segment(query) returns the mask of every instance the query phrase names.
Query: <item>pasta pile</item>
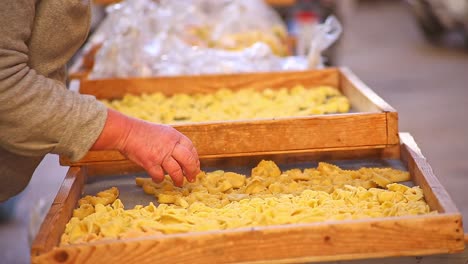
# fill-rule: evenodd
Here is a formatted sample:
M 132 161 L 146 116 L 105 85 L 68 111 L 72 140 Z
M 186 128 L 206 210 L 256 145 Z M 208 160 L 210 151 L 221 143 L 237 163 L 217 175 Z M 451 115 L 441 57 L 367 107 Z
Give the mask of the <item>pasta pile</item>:
M 343 170 L 337 166 L 320 161 L 317 168 L 311 168 L 303 170 L 295 169 L 282 172 L 278 166 L 272 161 L 262 160 L 251 172 L 251 177 L 231 172 L 225 172 L 220 170 L 209 173 L 200 172 L 195 183 L 186 182 L 182 188 L 175 187 L 168 175 L 161 184 L 156 184 L 149 178 L 136 178 L 136 183 L 143 188 L 144 192 L 156 196 L 158 203 L 173 204 L 186 208 L 194 202 L 201 202 L 210 207 L 220 208 L 228 204 L 232 201 L 237 201 L 246 198 L 259 197 L 261 198 L 279 194 L 290 194 L 299 195 L 302 191 L 310 189 L 330 193 L 336 189 L 344 187 L 345 185 L 360 186 L 366 189 L 377 187 L 385 187 L 391 183 L 409 180 L 409 173 L 389 168 L 362 168 L 358 170 Z
M 306 223 L 322 221 L 425 214 L 433 213 L 424 200 L 423 193 L 419 187 L 409 187 L 393 182 L 409 180 L 409 173 L 388 168 L 362 168 L 358 170 L 343 170 L 336 166 L 321 162 L 318 167 L 303 170 L 295 169 L 282 172 L 273 161 L 262 161 L 252 171 L 252 176 L 247 178 L 243 175 L 230 172 L 216 171 L 209 173 L 201 173 L 195 183 L 186 183 L 182 188 L 174 187 L 168 177 L 162 184 L 156 184 L 145 178 L 137 178 L 136 182 L 145 192 L 158 196 L 159 207 L 151 203 L 146 206 L 138 205 L 127 211 L 118 197 L 119 193 L 115 187 L 99 193 L 95 196 L 86 196 L 79 201 L 79 208 L 75 209 L 72 217 L 66 228 L 61 240 L 62 245 L 86 242 L 102 239 L 120 239 L 148 235 L 180 233 L 184 232 L 229 229 L 234 228 L 297 223 Z
M 108 107 L 124 113 L 128 115 L 152 122 L 171 124 L 183 122 L 191 122 L 214 121 L 248 119 L 304 116 L 331 113 L 344 113 L 349 111 L 350 104 L 347 98 L 341 94 L 338 90 L 328 86 L 323 86 L 307 89 L 299 85 L 291 89 L 282 89 L 276 90 L 268 89 L 261 91 L 257 91 L 250 89 L 243 89 L 236 91 L 222 89 L 210 94 L 177 94 L 167 97 L 161 93 L 137 96 L 133 95 L 125 95 L 123 99 L 110 101 L 102 100 Z
M 256 43 L 260 42 L 268 45 L 273 53 L 278 56 L 287 56 L 289 52 L 287 44 L 287 33 L 283 27 L 279 25 L 274 25 L 273 27 L 262 30 L 249 29 L 248 31 L 233 33 L 227 33 L 223 34 L 217 38 L 213 38 L 213 33 L 211 28 L 202 26 L 189 29 L 189 33 L 192 33 L 197 39 L 191 39 L 191 44 L 199 46 L 200 45 L 205 45 L 212 48 L 237 51 L 241 51 L 252 46 Z
M 273 53 L 278 56 L 288 56 L 288 49 L 286 41 L 287 34 L 281 26 L 275 26 L 271 28 L 271 32 L 266 32 L 258 30 L 254 30 L 246 32 L 237 33 L 231 34 L 226 34 L 222 36 L 217 40 L 211 42 L 211 47 L 224 49 L 229 50 L 241 51 L 242 50 L 250 47 L 256 43 L 260 42 L 268 45 Z

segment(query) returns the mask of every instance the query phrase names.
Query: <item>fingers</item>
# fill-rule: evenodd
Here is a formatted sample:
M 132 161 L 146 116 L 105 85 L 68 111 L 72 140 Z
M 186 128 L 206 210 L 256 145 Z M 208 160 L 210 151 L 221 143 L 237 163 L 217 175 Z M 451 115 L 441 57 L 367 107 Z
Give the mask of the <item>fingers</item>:
M 193 154 L 194 153 L 190 151 L 185 147 L 180 144 L 176 144 L 172 153 L 172 156 L 178 163 L 182 168 L 185 175 L 189 181 L 190 182 L 194 182 L 195 180 L 196 175 L 200 172 L 200 166 L 199 162 L 198 157 Z
M 164 172 L 161 166 L 159 165 L 155 165 L 151 166 L 147 167 L 149 168 L 145 168 L 149 175 L 151 176 L 152 180 L 156 182 L 157 183 L 161 183 L 164 179 Z
M 192 142 L 184 135 L 172 127 L 164 125 L 158 125 L 142 122 L 137 124 L 139 129 L 133 129 L 134 133 L 128 136 L 130 141 L 128 147 L 124 148 L 123 154 L 144 168 L 155 182 L 159 182 L 163 181 L 165 172 L 170 175 L 175 185 L 181 187 L 186 176 L 188 181 L 194 182 L 197 174 L 200 172 L 200 163 L 198 154 Z
M 188 149 L 193 155 L 195 160 L 199 163 L 199 157 L 197 152 L 193 144 L 190 139 L 185 136 L 186 135 L 181 134 L 181 136 L 179 140 L 180 145 L 181 145 Z
M 173 181 L 175 186 L 182 187 L 184 179 L 184 176 L 183 171 L 181 167 L 177 161 L 171 156 L 169 156 L 164 160 L 163 165 L 163 167 L 165 171 L 169 174 Z

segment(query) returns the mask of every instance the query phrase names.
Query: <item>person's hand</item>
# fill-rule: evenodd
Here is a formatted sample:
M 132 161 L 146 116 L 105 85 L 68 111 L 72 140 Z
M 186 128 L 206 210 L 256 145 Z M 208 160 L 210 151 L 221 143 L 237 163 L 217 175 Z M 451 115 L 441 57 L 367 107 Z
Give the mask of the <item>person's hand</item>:
M 200 171 L 200 165 L 198 155 L 191 141 L 185 136 L 170 126 L 155 124 L 128 117 L 109 109 L 105 128 L 96 142 L 92 149 L 117 149 L 131 160 L 145 169 L 155 182 L 161 182 L 164 178 L 164 171 L 168 173 L 176 186 L 182 186 L 185 176 L 189 182 L 195 181 L 195 177 Z
M 161 182 L 164 178 L 164 170 L 170 175 L 176 186 L 182 186 L 184 180 L 184 176 L 191 182 L 195 181 L 196 175 L 200 172 L 198 155 L 191 141 L 185 136 L 170 126 L 153 124 L 144 121 L 136 120 L 132 125 L 130 131 L 119 147 L 119 149 L 123 154 L 146 170 L 156 182 Z

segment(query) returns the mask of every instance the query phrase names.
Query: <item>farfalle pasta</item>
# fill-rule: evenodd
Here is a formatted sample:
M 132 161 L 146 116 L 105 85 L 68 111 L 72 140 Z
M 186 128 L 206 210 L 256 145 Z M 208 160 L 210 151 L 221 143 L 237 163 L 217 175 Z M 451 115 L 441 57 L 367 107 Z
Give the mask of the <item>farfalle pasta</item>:
M 123 99 L 110 101 L 102 100 L 108 107 L 134 117 L 153 122 L 169 124 L 184 122 L 193 122 L 249 119 L 304 116 L 332 113 L 347 113 L 350 108 L 349 100 L 336 89 L 328 86 L 321 86 L 307 89 L 299 85 L 291 89 L 266 89 L 262 91 L 257 91 L 250 89 L 243 89 L 236 91 L 221 89 L 214 93 L 208 94 L 178 94 L 168 97 L 160 93 L 138 96 L 127 94 Z
M 119 239 L 149 235 L 160 235 L 196 231 L 219 230 L 246 227 L 300 223 L 307 223 L 332 220 L 354 219 L 438 213 L 431 210 L 424 200 L 423 192 L 418 186 L 410 187 L 393 182 L 409 180 L 409 176 L 407 172 L 386 168 L 362 168 L 358 170 L 344 170 L 334 165 L 326 163 L 319 163 L 318 167 L 303 170 L 295 169 L 282 172 L 273 161 L 261 161 L 257 167 L 253 168 L 251 177 L 231 172 L 217 171 L 206 173 L 201 173 L 195 183 L 185 183 L 182 188 L 174 187 L 168 178 L 158 185 L 146 178 L 136 178 L 136 182 L 145 192 L 155 196 L 159 205 L 151 203 L 146 206 L 138 205 L 127 211 L 118 197 L 118 190 L 114 188 L 101 192 L 96 196 L 88 196 L 81 199 L 73 217 L 67 225 L 61 241 L 63 245 L 106 239 Z M 384 181 L 386 186 L 377 186 Z M 380 180 L 373 180 L 378 175 Z M 97 199 L 104 197 L 109 199 Z

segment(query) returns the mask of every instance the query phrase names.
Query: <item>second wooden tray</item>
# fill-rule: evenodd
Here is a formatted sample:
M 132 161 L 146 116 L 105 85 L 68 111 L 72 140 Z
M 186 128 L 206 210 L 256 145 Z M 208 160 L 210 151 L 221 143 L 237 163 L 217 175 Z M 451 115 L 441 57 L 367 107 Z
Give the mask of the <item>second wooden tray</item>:
M 308 87 L 327 85 L 338 88 L 350 100 L 352 112 L 344 114 L 330 114 L 300 117 L 210 122 L 183 124 L 173 126 L 192 140 L 201 157 L 224 157 L 288 151 L 300 151 L 305 149 L 378 148 L 398 144 L 398 115 L 395 110 L 361 81 L 347 68 L 329 68 L 331 69 L 293 72 L 240 74 L 224 75 L 194 76 L 98 80 L 81 80 L 79 89 L 80 93 L 93 95 L 100 99 L 120 99 L 126 94 L 138 95 L 161 92 L 167 95 L 178 93 L 210 93 L 222 88 L 237 90 L 245 88 L 260 90 L 267 89 L 291 88 L 298 84 Z M 78 165 L 93 162 L 126 160 L 124 156 L 115 151 L 95 151 L 87 154 L 82 160 L 74 163 L 65 158 L 60 159 L 62 165 Z

